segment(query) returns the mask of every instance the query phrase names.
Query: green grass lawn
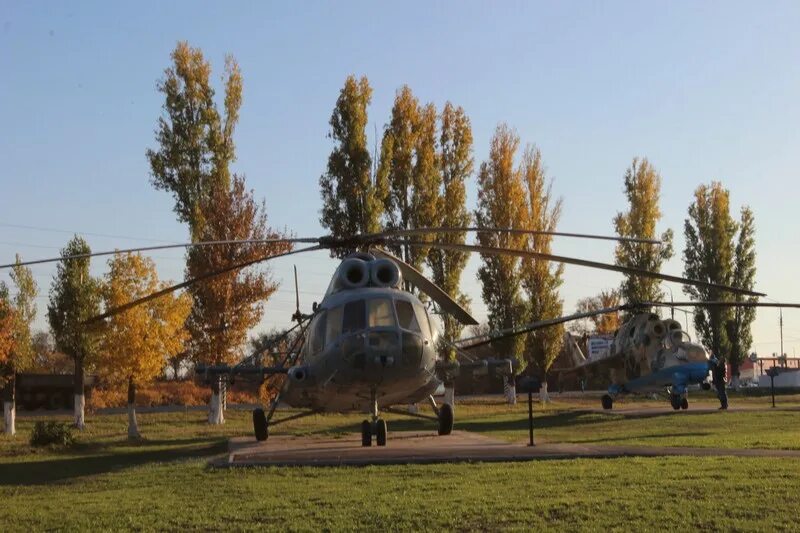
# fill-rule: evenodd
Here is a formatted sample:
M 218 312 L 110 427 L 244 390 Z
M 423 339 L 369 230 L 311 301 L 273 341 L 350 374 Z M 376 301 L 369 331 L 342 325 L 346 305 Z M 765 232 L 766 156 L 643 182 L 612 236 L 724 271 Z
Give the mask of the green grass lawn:
M 228 411 L 226 426 L 208 427 L 201 412 L 139 415 L 144 440 L 135 444 L 125 440 L 126 420 L 123 415 L 88 416 L 86 431 L 78 435 L 75 447 L 68 449 L 31 449 L 27 442 L 34 420 L 19 418 L 17 438 L 0 437 L 0 527 L 3 531 L 55 529 L 287 529 L 291 530 L 348 529 L 445 529 L 472 530 L 554 528 L 569 530 L 693 529 L 764 530 L 796 530 L 797 496 L 800 492 L 800 461 L 768 458 L 698 458 L 686 457 L 556 460 L 515 463 L 430 465 L 347 468 L 283 468 L 213 469 L 207 460 L 224 452 L 229 436 L 250 434 L 250 413 Z M 537 407 L 537 438 L 553 442 L 577 442 L 781 448 L 800 448 L 800 412 L 775 411 L 703 414 L 677 413 L 651 418 L 632 419 L 577 410 L 580 400 Z M 512 407 L 485 401 L 457 405 L 457 427 L 513 440 L 525 439 L 525 404 Z M 274 429 L 308 436 L 341 434 L 356 430 L 362 416 L 330 414 L 297 421 Z M 433 428 L 425 422 L 389 416 L 390 430 Z

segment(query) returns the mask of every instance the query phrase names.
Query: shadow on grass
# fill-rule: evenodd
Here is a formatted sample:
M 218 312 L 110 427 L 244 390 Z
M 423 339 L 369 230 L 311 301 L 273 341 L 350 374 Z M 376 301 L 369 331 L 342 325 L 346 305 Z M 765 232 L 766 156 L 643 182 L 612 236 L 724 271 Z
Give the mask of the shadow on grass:
M 662 439 L 686 437 L 702 437 L 712 435 L 708 432 L 684 432 L 682 433 L 664 433 L 652 434 L 630 435 L 614 437 L 591 438 L 576 440 L 569 440 L 568 443 L 581 444 L 590 444 L 607 442 L 630 441 L 657 439 Z M 669 443 L 664 443 L 663 446 L 669 446 Z
M 480 433 L 497 433 L 518 431 L 522 433 L 528 430 L 528 419 L 525 414 L 511 419 L 506 415 L 500 415 L 494 419 L 489 418 L 458 420 L 457 411 L 454 429 Z M 549 414 L 534 414 L 534 425 L 536 429 L 543 429 L 563 427 L 567 426 L 578 427 L 621 419 L 612 416 L 576 411 L 567 411 Z M 400 415 L 393 414 L 391 419 L 387 419 L 390 431 L 436 431 L 437 425 L 436 421 L 416 418 L 405 418 Z M 361 429 L 361 422 L 341 425 L 333 428 L 317 430 L 310 430 L 305 434 L 344 433 L 358 433 Z
M 51 459 L 40 461 L 0 464 L 0 486 L 32 485 L 56 483 L 82 477 L 118 471 L 151 463 L 165 462 L 214 456 L 227 451 L 227 438 L 211 440 L 205 439 L 166 440 L 144 441 L 130 445 L 142 451 L 128 451 L 98 455 L 83 455 L 76 457 Z M 63 453 L 80 453 L 84 451 L 80 447 L 64 450 Z M 150 448 L 170 445 L 181 446 L 173 449 L 148 449 Z M 107 444 L 120 446 L 120 442 Z M 196 445 L 202 443 L 206 445 Z

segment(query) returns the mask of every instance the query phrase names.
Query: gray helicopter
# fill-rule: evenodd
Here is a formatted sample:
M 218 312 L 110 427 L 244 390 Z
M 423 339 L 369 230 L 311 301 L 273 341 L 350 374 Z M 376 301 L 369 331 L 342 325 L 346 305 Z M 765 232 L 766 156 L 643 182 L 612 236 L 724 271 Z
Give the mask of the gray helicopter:
M 77 258 L 184 247 L 215 246 L 255 246 L 277 242 L 312 245 L 231 265 L 158 291 L 105 312 L 84 322 L 84 326 L 91 327 L 144 302 L 217 276 L 281 257 L 323 249 L 348 250 L 353 251 L 339 265 L 323 298 L 310 315 L 300 314 L 299 305 L 293 317 L 298 322 L 287 334 L 299 328 L 300 334 L 278 366 L 260 366 L 255 354 L 236 365 L 196 366 L 196 372 L 206 380 L 249 376 L 262 380 L 284 375 L 284 382 L 266 410 L 259 408 L 252 412 L 256 440 L 268 440 L 270 426 L 322 412 L 367 412 L 371 417 L 362 421 L 362 446 L 387 445 L 387 425 L 380 415 L 385 412 L 425 418 L 437 422 L 440 436 L 452 432 L 454 417 L 453 406 L 447 402 L 437 406 L 432 394 L 442 383 L 451 382 L 461 371 L 479 371 L 499 376 L 512 374 L 511 358 L 475 360 L 455 344 L 458 361 L 437 360 L 437 335 L 426 308 L 410 287 L 427 296 L 440 313 L 448 313 L 466 326 L 479 323 L 462 306 L 413 267 L 383 249 L 411 247 L 506 255 L 563 263 L 718 289 L 753 296 L 762 296 L 752 291 L 634 268 L 519 249 L 438 242 L 434 240 L 412 240 L 415 236 L 473 232 L 535 234 L 657 244 L 655 240 L 504 228 L 458 228 L 393 230 L 344 238 L 325 237 L 209 241 L 128 249 L 30 261 L 21 264 L 37 264 Z M 413 413 L 393 407 L 428 399 L 434 414 Z M 280 402 L 306 411 L 279 419 L 273 418 Z M 490 331 L 490 341 L 499 337 Z

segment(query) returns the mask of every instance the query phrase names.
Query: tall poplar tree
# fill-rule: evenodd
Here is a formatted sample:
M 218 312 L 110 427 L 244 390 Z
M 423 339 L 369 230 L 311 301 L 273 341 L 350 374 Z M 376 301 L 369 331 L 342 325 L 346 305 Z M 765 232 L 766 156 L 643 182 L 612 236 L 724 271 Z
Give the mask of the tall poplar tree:
M 437 201 L 435 226 L 452 227 L 462 227 L 470 225 L 471 217 L 466 207 L 466 180 L 471 177 L 474 164 L 472 144 L 473 140 L 469 118 L 461 107 L 456 108 L 448 101 L 441 112 L 440 151 L 439 160 L 442 182 Z M 428 263 L 431 269 L 433 282 L 467 308 L 470 299 L 460 291 L 461 274 L 467 263 L 469 254 L 465 252 L 432 249 L 428 256 Z M 454 360 L 456 355 L 451 343 L 460 337 L 463 325 L 448 314 L 443 314 L 442 319 L 443 328 L 439 350 L 440 356 L 446 360 Z M 466 233 L 446 233 L 439 236 L 441 242 L 461 244 L 466 243 Z
M 646 158 L 642 159 L 634 158 L 624 177 L 624 191 L 629 204 L 628 211 L 616 215 L 613 221 L 616 232 L 620 237 L 629 237 L 645 239 L 657 239 L 656 226 L 662 215 L 659 206 L 661 176 Z M 659 236 L 663 244 L 657 246 L 650 244 L 627 242 L 619 242 L 616 247 L 615 260 L 616 265 L 659 272 L 663 263 L 673 255 L 672 241 L 673 233 L 668 229 Z M 659 288 L 659 280 L 627 274 L 620 288 L 622 299 L 627 302 L 659 301 L 663 296 Z
M 481 164 L 478 175 L 478 205 L 474 215 L 478 227 L 510 228 L 523 228 L 527 217 L 526 192 L 521 174 L 515 167 L 515 155 L 520 143 L 518 135 L 505 124 L 499 124 L 491 141 L 489 159 Z M 478 277 L 482 286 L 482 297 L 488 308 L 488 321 L 491 329 L 508 329 L 524 324 L 527 316 L 525 303 L 521 295 L 520 259 L 509 255 L 481 254 L 482 264 L 478 271 Z M 519 336 L 493 341 L 492 346 L 499 356 L 515 359 L 517 371 L 522 371 L 526 363 L 524 355 L 524 338 Z M 523 249 L 527 241 L 524 235 L 486 232 L 479 232 L 477 238 L 480 245 L 486 246 Z M 515 401 L 515 391 L 512 385 L 508 387 L 508 401 Z
M 733 259 L 733 274 L 732 281 L 734 286 L 749 290 L 753 290 L 756 271 L 755 230 L 754 216 L 749 207 L 742 207 L 741 214 Z M 732 315 L 726 325 L 726 332 L 731 345 L 728 360 L 731 366 L 732 381 L 735 388 L 739 387 L 740 367 L 752 345 L 752 334 L 751 327 L 756 315 L 756 307 L 737 307 L 732 310 Z M 756 297 L 750 297 L 745 301 L 756 301 Z
M 528 229 L 547 232 L 556 231 L 562 208 L 562 198 L 554 199 L 552 193 L 552 181 L 547 182 L 540 149 L 529 146 L 524 152 L 519 172 L 524 183 L 527 202 L 524 220 Z M 564 264 L 554 264 L 547 260 L 524 257 L 521 261 L 522 279 L 522 287 L 527 297 L 527 321 L 537 321 L 555 318 L 563 314 L 563 301 L 558 293 L 563 281 Z M 542 401 L 549 401 L 546 379 L 551 366 L 557 357 L 563 345 L 564 325 L 550 327 L 527 335 L 525 341 L 525 359 L 535 366 L 542 382 L 540 393 Z M 531 251 L 547 254 L 551 253 L 552 235 L 530 235 L 527 239 L 526 248 Z
M 157 89 L 165 95 L 164 112 L 158 123 L 156 134 L 158 150 L 147 150 L 153 186 L 172 193 L 175 200 L 175 211 L 180 221 L 188 223 L 192 241 L 243 239 L 261 239 L 278 236 L 266 227 L 266 217 L 263 203 L 259 205 L 244 185 L 244 178 L 233 174 L 229 167 L 235 160 L 234 134 L 242 101 L 242 76 L 236 60 L 226 57 L 224 80 L 225 93 L 220 113 L 210 81 L 211 67 L 200 51 L 181 41 L 172 54 L 172 61 Z M 269 279 L 269 267 L 252 267 L 189 286 L 194 305 L 188 323 L 192 338 L 187 355 L 195 361 L 210 362 L 228 362 L 239 353 L 245 341 L 246 330 L 260 319 L 264 302 L 276 288 Z M 186 278 L 194 278 L 239 263 L 287 250 L 287 245 L 231 245 L 226 246 L 190 248 L 187 253 Z M 219 382 L 212 382 L 212 397 L 209 420 L 213 423 L 223 423 Z
M 320 223 L 336 238 L 378 231 L 381 207 L 372 175 L 372 162 L 367 144 L 366 127 L 368 123 L 367 109 L 371 101 L 372 90 L 366 77 L 358 79 L 351 75 L 347 78 L 338 98 L 329 123 L 331 128 L 328 137 L 334 141 L 334 148 L 329 156 L 326 173 L 319 179 L 323 204 L 321 211 Z M 331 250 L 332 255 L 340 257 L 352 250 Z
M 686 246 L 684 252 L 684 276 L 690 278 L 726 285 L 733 284 L 734 268 L 733 258 L 735 250 L 734 241 L 737 229 L 737 224 L 730 214 L 729 201 L 729 192 L 718 182 L 713 182 L 709 185 L 701 185 L 696 189 L 694 202 L 690 205 L 684 227 Z M 732 308 L 710 307 L 706 309 L 699 306 L 695 311 L 694 324 L 702 342 L 717 358 L 725 358 L 732 352 L 726 324 L 732 320 L 733 312 Z M 731 301 L 730 293 L 715 288 L 684 285 L 683 291 L 697 301 Z
M 84 369 L 87 364 L 91 364 L 97 355 L 98 341 L 98 331 L 82 323 L 88 319 L 99 314 L 101 300 L 100 283 L 89 274 L 90 257 L 73 257 L 71 256 L 90 254 L 92 250 L 83 238 L 75 235 L 61 251 L 62 258 L 71 257 L 57 263 L 57 271 L 50 290 L 48 309 L 48 320 L 55 340 L 56 348 L 74 360 L 74 406 L 75 424 L 77 428 L 83 429 L 85 425 L 84 416 L 85 403 L 84 390 Z
M 439 218 L 438 207 L 439 194 L 442 183 L 442 177 L 439 162 L 437 131 L 437 113 L 434 104 L 427 104 L 419 110 L 417 122 L 415 128 L 415 153 L 412 180 L 410 226 L 416 228 L 434 226 Z M 424 248 L 410 248 L 409 253 L 409 263 L 419 270 L 427 259 L 430 249 Z M 415 239 L 429 242 L 433 239 L 433 235 L 423 235 Z
M 391 120 L 385 129 L 381 145 L 380 160 L 377 173 L 377 182 L 379 197 L 383 200 L 385 225 L 386 229 L 408 229 L 413 227 L 413 201 L 415 173 L 415 154 L 418 146 L 417 142 L 419 114 L 419 103 L 408 86 L 403 86 L 397 93 L 391 113 Z M 408 263 L 422 258 L 417 255 L 412 258 L 410 247 L 404 246 L 393 251 Z
M 159 118 L 156 133 L 157 149 L 148 149 L 146 153 L 151 169 L 151 183 L 158 189 L 172 193 L 175 200 L 174 210 L 180 222 L 188 223 L 192 239 L 196 241 L 204 219 L 202 204 L 207 203 L 216 189 L 229 190 L 231 174 L 229 166 L 235 159 L 234 133 L 242 100 L 242 74 L 233 56 L 226 56 L 224 81 L 225 91 L 223 106 L 224 113 L 220 113 L 215 100 L 215 92 L 210 83 L 211 66 L 199 48 L 191 48 L 187 42 L 179 42 L 171 55 L 173 65 L 165 70 L 164 77 L 158 84 L 158 91 L 164 95 L 163 115 Z

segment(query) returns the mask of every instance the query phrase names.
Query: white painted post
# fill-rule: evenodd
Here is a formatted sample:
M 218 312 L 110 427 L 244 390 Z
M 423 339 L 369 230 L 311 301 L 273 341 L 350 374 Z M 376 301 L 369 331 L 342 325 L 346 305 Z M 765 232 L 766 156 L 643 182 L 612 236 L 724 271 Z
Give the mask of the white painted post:
M 15 406 L 14 402 L 10 401 L 4 401 L 4 422 L 5 424 L 4 433 L 9 436 L 12 436 L 16 434 L 15 419 Z

